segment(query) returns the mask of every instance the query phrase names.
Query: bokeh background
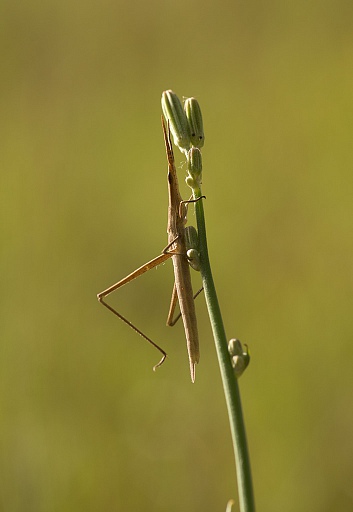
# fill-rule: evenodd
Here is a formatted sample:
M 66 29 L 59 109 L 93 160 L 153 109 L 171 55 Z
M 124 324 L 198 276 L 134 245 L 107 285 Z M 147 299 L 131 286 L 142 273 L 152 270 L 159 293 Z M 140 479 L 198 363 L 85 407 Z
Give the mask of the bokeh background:
M 195 385 L 191 385 L 182 326 L 164 327 L 173 280 L 171 261 L 118 292 L 111 302 L 166 349 L 170 358 L 156 373 L 151 372 L 160 355 L 96 302 L 97 293 L 161 252 L 166 243 L 167 198 L 166 165 L 160 122 L 160 95 L 170 87 L 180 96 L 197 96 L 202 108 L 206 135 L 203 184 L 210 256 L 228 337 L 237 337 L 249 345 L 253 361 L 240 382 L 252 464 L 257 508 L 263 512 L 344 512 L 353 510 L 353 314 L 353 167 L 352 144 L 353 114 L 353 16 L 351 1 L 169 1 L 129 2 L 105 0 L 71 1 L 33 1 L 0 3 L 1 131 L 1 353 L 0 362 L 1 432 L 0 509 L 7 512 L 94 511 L 224 511 L 228 499 L 236 496 L 235 473 L 227 415 L 215 352 L 203 297 L 197 303 L 202 354 Z M 187 196 L 183 166 L 179 169 L 182 195 Z

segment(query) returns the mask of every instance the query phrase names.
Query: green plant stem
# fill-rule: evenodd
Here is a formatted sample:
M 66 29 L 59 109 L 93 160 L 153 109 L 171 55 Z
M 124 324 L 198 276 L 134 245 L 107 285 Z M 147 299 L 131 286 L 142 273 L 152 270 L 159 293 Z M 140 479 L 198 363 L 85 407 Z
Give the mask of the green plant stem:
M 237 378 L 235 377 L 228 349 L 228 344 L 216 292 L 212 275 L 208 253 L 205 222 L 203 204 L 202 200 L 195 203 L 199 242 L 199 247 L 201 258 L 201 272 L 207 306 L 215 342 L 227 406 L 233 443 L 237 476 L 240 512 L 255 512 L 255 507 L 252 483 L 250 464 L 239 389 Z M 194 199 L 202 195 L 200 189 L 193 189 Z

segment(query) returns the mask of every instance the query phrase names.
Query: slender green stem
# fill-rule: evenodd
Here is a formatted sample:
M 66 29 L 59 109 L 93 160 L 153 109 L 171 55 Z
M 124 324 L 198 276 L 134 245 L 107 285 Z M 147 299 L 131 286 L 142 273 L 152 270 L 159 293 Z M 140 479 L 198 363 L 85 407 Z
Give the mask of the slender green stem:
M 201 272 L 207 306 L 215 342 L 226 400 L 228 411 L 234 451 L 237 475 L 240 512 L 254 512 L 255 508 L 250 465 L 246 436 L 239 390 L 238 381 L 234 374 L 230 356 L 228 350 L 228 345 L 220 309 L 211 270 L 208 253 L 205 222 L 203 205 L 203 201 L 201 200 L 195 203 L 201 261 Z M 192 190 L 195 198 L 202 196 L 200 188 Z
M 203 205 L 203 200 L 195 202 L 198 231 L 200 259 L 200 267 L 208 310 L 216 346 L 229 417 L 235 457 L 238 485 L 240 512 L 254 512 L 255 508 L 248 451 L 239 390 L 236 374 L 240 375 L 248 363 L 249 358 L 247 351 L 242 354 L 242 349 L 233 342 L 232 354 L 233 362 L 237 361 L 233 367 L 228 349 L 228 345 L 212 275 L 208 254 Z M 185 102 L 183 108 L 179 98 L 172 90 L 162 92 L 162 107 L 169 124 L 175 143 L 186 156 L 188 175 L 185 182 L 193 191 L 193 196 L 195 200 L 202 196 L 200 187 L 202 171 L 202 159 L 200 149 L 204 144 L 205 140 L 201 110 L 196 98 L 188 98 Z M 193 258 L 193 266 L 196 260 Z

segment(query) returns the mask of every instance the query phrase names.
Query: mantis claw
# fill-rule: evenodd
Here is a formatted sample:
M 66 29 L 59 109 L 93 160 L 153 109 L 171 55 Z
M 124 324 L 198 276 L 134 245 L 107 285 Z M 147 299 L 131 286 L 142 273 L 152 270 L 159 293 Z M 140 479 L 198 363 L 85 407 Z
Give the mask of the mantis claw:
M 155 370 L 162 365 L 167 357 L 167 355 L 168 354 L 164 353 L 162 358 L 161 359 L 157 364 L 153 366 L 153 371 L 157 371 Z

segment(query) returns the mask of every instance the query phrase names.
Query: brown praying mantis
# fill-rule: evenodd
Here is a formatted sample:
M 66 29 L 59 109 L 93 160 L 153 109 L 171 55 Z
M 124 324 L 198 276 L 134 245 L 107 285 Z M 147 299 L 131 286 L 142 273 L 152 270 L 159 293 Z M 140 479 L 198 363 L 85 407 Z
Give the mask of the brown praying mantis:
M 195 199 L 184 201 L 180 195 L 172 145 L 169 124 L 167 129 L 162 116 L 162 125 L 168 164 L 168 190 L 169 198 L 167 231 L 168 235 L 168 244 L 159 256 L 151 260 L 108 288 L 97 295 L 98 300 L 107 308 L 163 354 L 161 360 L 154 366 L 154 370 L 164 362 L 167 356 L 166 352 L 127 319 L 105 301 L 105 298 L 113 292 L 149 270 L 172 258 L 175 280 L 169 312 L 166 325 L 174 325 L 180 316 L 183 320 L 190 366 L 191 381 L 195 382 L 195 367 L 199 360 L 199 344 L 197 322 L 195 310 L 194 299 L 199 292 L 194 297 L 191 282 L 190 265 L 199 271 L 199 263 L 196 242 L 197 233 L 194 227 L 185 227 L 188 203 L 199 201 L 203 196 Z M 174 313 L 177 301 L 179 301 L 180 315 L 173 320 Z

